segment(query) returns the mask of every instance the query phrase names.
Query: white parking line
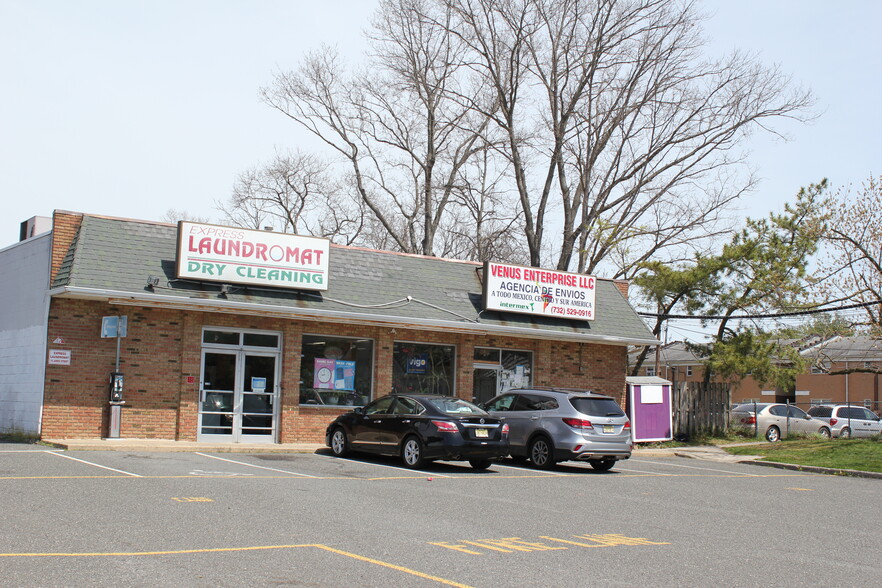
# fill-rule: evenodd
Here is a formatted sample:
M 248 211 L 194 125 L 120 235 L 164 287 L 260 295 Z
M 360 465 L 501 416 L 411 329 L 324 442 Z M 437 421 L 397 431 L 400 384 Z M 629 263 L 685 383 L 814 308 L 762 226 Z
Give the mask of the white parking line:
M 383 467 L 413 473 L 434 477 L 450 477 L 450 476 L 434 472 L 431 472 L 389 465 L 367 461 L 363 461 L 358 459 L 342 458 L 336 458 L 338 459 L 342 459 L 351 463 L 357 463 L 379 467 Z
M 571 474 L 547 470 L 543 470 L 528 468 L 517 466 L 512 466 L 497 464 L 491 467 L 505 468 L 517 470 L 522 472 L 526 472 L 525 476 L 526 475 L 544 474 L 553 475 L 561 477 L 565 477 L 577 475 L 582 475 L 580 474 Z
M 624 468 L 617 466 L 611 471 L 619 471 L 625 473 L 634 473 L 649 474 L 657 476 L 675 476 L 675 474 L 656 472 L 640 470 L 636 469 Z
M 194 454 L 230 463 L 271 471 L 304 477 L 311 478 L 318 478 L 318 476 L 314 476 L 297 472 L 294 472 L 280 469 L 267 467 L 228 459 L 210 455 L 198 452 L 194 452 Z
M 685 465 L 668 463 L 657 461 L 651 461 L 635 459 L 632 458 L 630 461 L 638 463 L 651 463 L 657 465 L 703 470 L 706 471 L 718 472 L 747 477 L 764 477 L 756 474 L 751 474 L 719 469 Z
M 124 474 L 129 476 L 136 477 L 143 477 L 143 476 L 129 472 L 105 466 L 73 457 L 67 455 L 52 451 L 44 451 L 44 453 L 57 456 L 100 468 Z

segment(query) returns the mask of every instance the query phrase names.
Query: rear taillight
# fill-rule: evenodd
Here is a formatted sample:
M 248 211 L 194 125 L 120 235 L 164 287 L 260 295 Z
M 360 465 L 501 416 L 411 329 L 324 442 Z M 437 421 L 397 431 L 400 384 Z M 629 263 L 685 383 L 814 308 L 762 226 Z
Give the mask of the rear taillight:
M 624 430 L 625 428 L 626 430 L 631 428 L 631 424 L 630 421 L 627 421 L 624 426 Z
M 835 418 L 831 418 L 829 422 L 829 423 L 831 426 L 835 425 L 838 421 L 839 420 Z
M 741 421 L 742 424 L 755 424 L 756 420 L 755 416 L 749 416 L 751 417 L 742 418 Z
M 568 425 L 574 428 L 590 428 L 594 425 L 588 420 L 575 418 L 562 418 L 563 422 Z
M 458 427 L 452 422 L 446 421 L 434 420 L 430 422 L 432 422 L 437 428 L 439 432 L 446 433 L 458 433 L 459 431 Z
M 502 437 L 507 437 L 509 434 L 510 429 L 508 424 L 506 423 L 502 425 L 501 432 Z

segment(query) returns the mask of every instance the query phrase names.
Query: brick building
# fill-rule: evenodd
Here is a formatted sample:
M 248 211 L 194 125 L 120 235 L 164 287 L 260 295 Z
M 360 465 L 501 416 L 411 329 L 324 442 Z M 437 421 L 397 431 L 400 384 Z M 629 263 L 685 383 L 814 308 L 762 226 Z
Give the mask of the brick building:
M 818 336 L 784 340 L 786 344 L 795 346 L 803 357 L 807 358 L 809 365 L 804 372 L 796 375 L 794 391 L 784 391 L 761 385 L 750 375 L 731 381 L 731 403 L 736 404 L 750 402 L 790 402 L 806 407 L 817 404 L 859 404 L 875 411 L 882 411 L 882 395 L 879 378 L 882 368 L 882 340 L 862 335 L 822 338 Z M 677 341 L 660 347 L 657 369 L 655 349 L 650 350 L 640 370 L 641 375 L 660 376 L 674 382 L 701 382 L 704 378 L 704 361 L 683 342 Z M 629 362 L 633 365 L 640 351 L 632 351 Z
M 122 438 L 281 443 L 323 440 L 324 427 L 337 415 L 391 391 L 418 391 L 485 400 L 508 388 L 529 384 L 586 388 L 615 396 L 624 405 L 627 346 L 658 344 L 626 300 L 627 284 L 572 274 L 493 264 L 489 265 L 331 245 L 326 240 L 192 223 L 173 225 L 56 211 L 49 232 L 0 250 L 0 269 L 27 274 L 17 297 L 0 289 L 7 310 L 0 321 L 0 432 L 13 430 L 49 438 L 101 438 L 115 431 Z M 121 402 L 110 403 L 112 372 L 121 374 Z M 8 353 L 26 333 L 31 351 L 18 355 Z M 298 270 L 278 269 L 284 256 L 299 263 Z M 27 386 L 13 374 L 31 373 Z M 246 248 L 251 261 L 242 263 Z

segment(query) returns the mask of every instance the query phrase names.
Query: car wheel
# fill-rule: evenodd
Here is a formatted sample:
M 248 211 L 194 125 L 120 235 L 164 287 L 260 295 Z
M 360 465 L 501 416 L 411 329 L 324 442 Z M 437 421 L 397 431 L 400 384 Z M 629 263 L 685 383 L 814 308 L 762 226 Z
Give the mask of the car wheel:
M 780 440 L 780 430 L 775 426 L 770 426 L 766 432 L 765 435 L 766 440 L 773 443 Z
M 851 432 L 849 428 L 848 427 L 844 427 L 841 431 L 839 437 L 847 439 L 851 437 Z
M 402 446 L 401 457 L 406 467 L 411 468 L 420 468 L 426 461 L 424 457 L 423 445 L 419 438 L 413 435 L 406 438 Z
M 340 427 L 336 427 L 332 433 L 331 438 L 331 449 L 333 454 L 338 457 L 346 456 L 349 452 L 349 443 L 345 431 Z
M 822 427 L 819 431 L 820 436 L 826 439 L 830 439 L 831 438 L 831 434 L 830 430 L 826 427 Z
M 554 466 L 553 451 L 553 446 L 548 438 L 543 436 L 537 436 L 531 443 L 529 449 L 529 458 L 535 468 L 542 469 L 548 469 Z
M 470 465 L 476 470 L 485 470 L 490 467 L 492 461 L 488 459 L 473 459 L 469 461 Z
M 602 459 L 598 460 L 589 460 L 589 463 L 592 467 L 595 470 L 603 472 L 610 470 L 614 465 L 616 461 L 615 459 Z

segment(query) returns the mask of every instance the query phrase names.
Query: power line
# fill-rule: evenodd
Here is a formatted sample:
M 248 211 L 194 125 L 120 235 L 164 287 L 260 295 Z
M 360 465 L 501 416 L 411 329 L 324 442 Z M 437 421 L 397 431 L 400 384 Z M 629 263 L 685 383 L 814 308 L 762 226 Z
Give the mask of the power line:
M 667 319 L 688 320 L 721 320 L 730 319 L 734 320 L 743 319 L 769 319 L 809 315 L 840 311 L 867 307 L 882 304 L 882 300 L 847 305 L 835 308 L 815 309 L 772 314 L 738 315 L 679 315 L 675 314 L 642 312 L 638 311 L 637 315 L 648 317 L 655 317 Z

